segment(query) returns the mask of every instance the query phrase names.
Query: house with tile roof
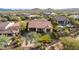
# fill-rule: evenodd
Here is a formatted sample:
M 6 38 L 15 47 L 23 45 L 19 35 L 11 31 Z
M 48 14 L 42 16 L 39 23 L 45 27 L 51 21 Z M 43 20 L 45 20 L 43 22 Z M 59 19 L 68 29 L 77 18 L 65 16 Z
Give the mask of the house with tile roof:
M 16 34 L 20 33 L 19 32 L 19 27 L 15 22 L 11 22 L 7 21 L 8 22 L 0 22 L 0 35 L 5 34 L 11 35 L 15 33 Z
M 52 31 L 52 26 L 51 22 L 44 19 L 40 20 L 42 19 L 34 19 L 36 20 L 31 20 L 28 24 L 28 31 L 29 31 L 42 32 L 47 33 L 51 33 Z

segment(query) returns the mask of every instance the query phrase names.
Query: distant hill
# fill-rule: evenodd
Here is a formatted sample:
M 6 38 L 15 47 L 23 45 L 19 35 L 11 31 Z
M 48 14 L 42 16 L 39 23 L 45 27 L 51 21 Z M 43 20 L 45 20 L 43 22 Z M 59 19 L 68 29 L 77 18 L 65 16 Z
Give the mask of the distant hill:
M 8 9 L 0 8 L 0 11 L 12 11 L 12 9 Z
M 33 11 L 38 10 L 43 10 L 48 11 L 59 10 L 64 10 L 62 11 L 67 10 L 79 10 L 79 8 L 71 8 L 59 9 L 51 9 L 53 8 L 42 9 L 38 8 L 30 9 L 26 8 L 28 9 L 12 9 L 4 8 L 0 8 L 0 11 L 4 11 L 15 10 L 35 10 Z
M 12 11 L 23 10 L 31 10 L 29 9 L 12 9 L 4 8 L 0 8 L 0 11 Z
M 79 8 L 67 8 L 63 9 L 55 9 L 54 11 L 57 13 L 63 13 L 74 14 L 79 14 Z
M 68 10 L 73 11 L 79 11 L 79 8 L 67 8 L 65 9 L 57 9 L 59 10 L 63 10 L 64 11 Z

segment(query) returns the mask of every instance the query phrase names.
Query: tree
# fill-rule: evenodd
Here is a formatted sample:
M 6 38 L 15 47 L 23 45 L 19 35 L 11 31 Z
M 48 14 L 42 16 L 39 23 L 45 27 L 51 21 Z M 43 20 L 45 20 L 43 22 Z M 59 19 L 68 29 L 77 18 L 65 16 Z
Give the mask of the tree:
M 59 25 L 57 21 L 55 20 L 55 16 L 51 16 L 47 17 L 50 19 L 47 20 L 51 21 L 53 29 L 54 30 L 58 30 L 57 27 Z
M 68 17 L 71 24 L 75 25 L 79 25 L 79 21 L 75 21 L 77 20 L 73 17 L 65 16 Z
M 25 16 L 21 16 L 19 17 L 23 20 L 29 19 L 24 17 Z
M 19 21 L 19 19 L 22 19 L 18 16 L 9 16 L 9 21 Z
M 26 29 L 26 25 L 27 26 L 25 21 L 23 21 L 19 20 L 20 26 L 20 30 L 23 31 Z
M 56 26 L 60 25 L 56 22 L 55 17 L 56 16 L 49 16 L 49 21 L 51 21 L 53 29 L 53 32 L 51 36 L 53 39 L 58 39 L 59 38 L 59 34 L 57 30 L 58 30 L 58 27 Z

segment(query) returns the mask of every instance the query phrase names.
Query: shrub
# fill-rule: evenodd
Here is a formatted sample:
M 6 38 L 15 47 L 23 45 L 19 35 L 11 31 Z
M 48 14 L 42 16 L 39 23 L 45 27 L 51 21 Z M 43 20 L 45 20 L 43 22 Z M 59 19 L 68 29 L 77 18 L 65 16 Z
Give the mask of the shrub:
M 35 40 L 36 42 L 43 43 L 48 43 L 52 42 L 51 36 L 47 34 L 42 34 L 34 32 L 30 32 L 32 33 L 28 33 L 26 36 L 26 40 L 29 41 L 30 40 L 31 41 Z
M 64 38 L 60 38 L 62 42 L 64 45 L 64 49 L 71 50 L 78 50 L 79 48 L 79 40 L 74 39 L 76 38 L 68 37 L 62 37 Z
M 10 44 L 6 47 L 13 49 L 14 48 L 21 47 L 24 41 L 24 38 L 20 35 L 16 36 L 13 36 L 8 43 Z
M 4 46 L 8 41 L 10 37 L 4 36 L 6 35 L 1 35 L 0 38 L 0 48 L 4 47 Z
M 38 40 L 41 35 L 41 34 L 35 32 L 31 32 L 27 34 L 26 37 L 27 40 Z
M 69 33 L 69 28 L 65 27 L 64 30 L 65 33 Z
M 42 36 L 38 39 L 38 41 L 46 43 L 48 43 L 52 41 L 50 36 L 47 34 Z

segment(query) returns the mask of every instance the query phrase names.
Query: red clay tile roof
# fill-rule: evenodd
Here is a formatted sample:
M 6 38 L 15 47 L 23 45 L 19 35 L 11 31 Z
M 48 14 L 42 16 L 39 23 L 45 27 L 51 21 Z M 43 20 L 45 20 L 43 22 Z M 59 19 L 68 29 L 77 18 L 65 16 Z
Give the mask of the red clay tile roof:
M 17 23 L 16 23 L 12 26 L 10 28 L 6 29 L 4 28 L 10 23 L 12 22 L 7 22 L 9 21 L 5 22 L 0 22 L 0 34 L 5 33 L 12 33 L 12 31 L 10 30 L 17 31 L 18 31 L 19 27 Z
M 37 20 L 33 20 L 29 22 L 28 27 L 29 28 L 52 28 L 52 25 L 50 21 L 38 19 Z
M 9 30 L 0 30 L 0 34 L 7 34 L 12 33 L 11 30 L 7 29 Z
M 0 30 L 5 30 L 5 27 L 11 22 L 0 22 Z

